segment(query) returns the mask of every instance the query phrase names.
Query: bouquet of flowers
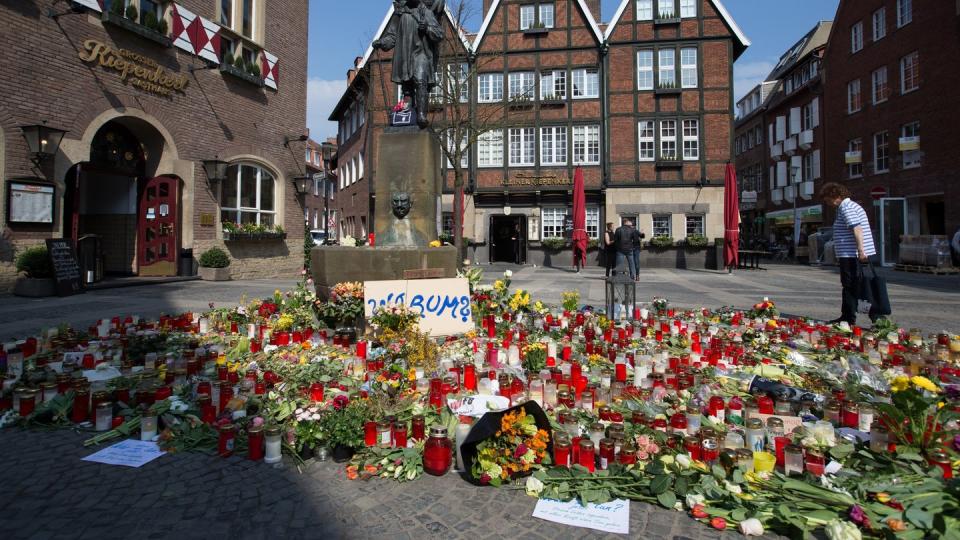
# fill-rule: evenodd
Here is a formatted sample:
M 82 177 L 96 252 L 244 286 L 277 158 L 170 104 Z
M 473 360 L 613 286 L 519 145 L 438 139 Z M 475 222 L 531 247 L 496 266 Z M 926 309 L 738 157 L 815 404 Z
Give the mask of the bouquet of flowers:
M 571 313 L 576 311 L 579 307 L 581 297 L 579 291 L 573 290 L 575 291 L 566 291 L 561 294 L 562 306 L 565 312 Z
M 547 351 L 545 343 L 535 342 L 524 347 L 524 358 L 522 364 L 525 370 L 530 373 L 536 373 L 546 367 L 546 359 Z
M 491 427 L 497 429 L 491 436 L 484 439 L 474 446 L 472 456 L 471 477 L 482 485 L 491 485 L 498 486 L 514 477 L 528 473 L 550 463 L 548 448 L 551 439 L 549 431 L 538 426 L 537 420 L 533 414 L 528 414 L 525 405 L 511 409 L 487 421 L 499 424 Z M 474 434 L 472 430 L 464 444 L 465 448 Z M 467 449 L 463 448 L 464 461 L 468 459 Z M 481 421 L 487 420 L 492 414 L 488 413 Z
M 764 297 L 762 301 L 754 305 L 752 309 L 749 313 L 749 316 L 753 318 L 760 318 L 775 319 L 779 317 L 779 313 L 773 301 L 766 297 Z
M 402 332 L 417 325 L 418 320 L 420 317 L 417 313 L 404 304 L 392 304 L 376 308 L 370 320 L 371 325 L 378 331 L 387 330 L 391 330 L 397 332 Z
M 669 303 L 668 299 L 659 296 L 655 296 L 652 300 L 652 305 L 654 312 L 658 315 L 664 315 L 668 310 Z

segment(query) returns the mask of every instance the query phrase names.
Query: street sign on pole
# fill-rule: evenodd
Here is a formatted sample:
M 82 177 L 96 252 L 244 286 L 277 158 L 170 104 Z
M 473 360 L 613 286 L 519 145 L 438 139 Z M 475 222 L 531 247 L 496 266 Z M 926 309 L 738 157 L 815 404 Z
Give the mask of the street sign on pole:
M 870 192 L 871 196 L 874 200 L 878 200 L 882 198 L 887 197 L 889 193 L 887 188 L 882 186 L 877 186 L 872 188 Z

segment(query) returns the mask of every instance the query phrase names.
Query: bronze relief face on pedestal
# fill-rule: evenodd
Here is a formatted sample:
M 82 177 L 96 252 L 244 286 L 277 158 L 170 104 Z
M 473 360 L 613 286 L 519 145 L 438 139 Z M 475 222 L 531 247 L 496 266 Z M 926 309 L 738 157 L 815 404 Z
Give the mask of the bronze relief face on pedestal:
M 404 219 L 410 212 L 412 205 L 411 196 L 405 191 L 401 191 L 399 192 L 395 192 L 392 196 L 391 202 L 393 213 L 397 219 Z

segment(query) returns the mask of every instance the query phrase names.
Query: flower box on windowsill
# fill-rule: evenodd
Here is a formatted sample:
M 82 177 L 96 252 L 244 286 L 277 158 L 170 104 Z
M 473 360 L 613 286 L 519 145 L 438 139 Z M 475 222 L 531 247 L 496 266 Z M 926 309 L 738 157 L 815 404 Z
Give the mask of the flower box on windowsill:
M 287 238 L 287 234 L 284 232 L 237 232 L 223 231 L 223 237 L 224 241 L 281 241 Z
M 679 24 L 681 21 L 680 17 L 671 16 L 667 17 L 659 17 L 654 20 L 654 26 L 665 25 L 670 25 Z
M 101 21 L 122 28 L 154 42 L 168 48 L 172 46 L 172 41 L 169 37 L 125 17 L 108 11 L 103 11 L 101 15 Z
M 551 28 L 543 27 L 531 27 L 523 30 L 524 36 L 539 36 L 548 34 Z
M 678 158 L 661 157 L 656 159 L 656 168 L 667 169 L 682 168 L 684 162 Z
M 509 104 L 509 110 L 524 110 L 532 108 L 534 104 L 533 100 L 522 100 L 518 101 L 511 101 Z
M 221 63 L 219 66 L 220 71 L 243 80 L 258 87 L 262 87 L 264 84 L 262 78 L 253 75 L 244 70 L 240 69 L 229 63 Z
M 655 91 L 655 95 L 674 95 L 681 94 L 682 89 L 678 87 L 658 87 Z
M 540 100 L 541 107 L 552 108 L 557 108 L 562 107 L 566 105 L 566 100 L 559 98 L 545 98 Z

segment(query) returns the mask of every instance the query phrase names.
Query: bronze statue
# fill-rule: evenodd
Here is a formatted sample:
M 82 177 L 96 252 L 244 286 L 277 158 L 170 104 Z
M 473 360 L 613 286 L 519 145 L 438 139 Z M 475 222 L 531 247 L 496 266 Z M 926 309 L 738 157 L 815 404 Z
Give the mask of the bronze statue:
M 401 85 L 406 106 L 412 103 L 417 112 L 417 123 L 421 129 L 427 127 L 428 96 L 432 88 L 438 83 L 436 76 L 439 59 L 439 47 L 444 35 L 443 29 L 440 23 L 445 7 L 445 0 L 394 0 L 394 14 L 380 39 L 373 41 L 373 48 L 388 51 L 395 49 L 392 65 L 392 82 Z

